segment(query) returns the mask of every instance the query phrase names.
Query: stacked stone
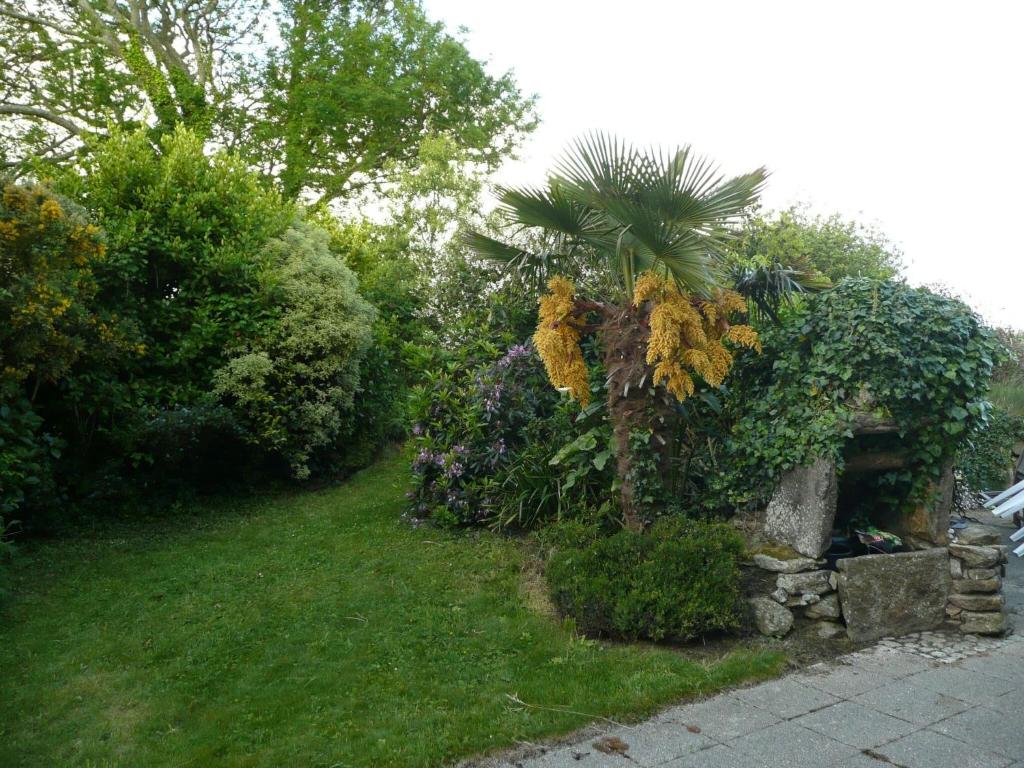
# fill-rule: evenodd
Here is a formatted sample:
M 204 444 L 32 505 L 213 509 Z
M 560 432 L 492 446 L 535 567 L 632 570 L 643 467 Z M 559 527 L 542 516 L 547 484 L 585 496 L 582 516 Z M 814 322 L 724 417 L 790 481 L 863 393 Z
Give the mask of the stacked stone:
M 757 567 L 776 574 L 775 589 L 768 597 L 757 597 L 751 601 L 759 631 L 766 635 L 779 636 L 785 635 L 794 625 L 794 612 L 818 623 L 818 632 L 823 637 L 834 637 L 844 633 L 844 628 L 838 621 L 841 615 L 839 600 L 835 590 L 837 584 L 835 572 L 823 568 L 825 560 L 806 557 L 782 559 L 759 553 L 753 556 L 753 562 Z
M 1001 635 L 1008 629 L 1005 602 L 1001 593 L 1003 564 L 1007 561 L 1008 547 L 992 543 L 978 544 L 953 543 L 949 545 L 951 575 L 952 579 L 951 590 L 945 612 L 950 620 L 958 624 L 961 631 L 965 633 L 988 635 Z

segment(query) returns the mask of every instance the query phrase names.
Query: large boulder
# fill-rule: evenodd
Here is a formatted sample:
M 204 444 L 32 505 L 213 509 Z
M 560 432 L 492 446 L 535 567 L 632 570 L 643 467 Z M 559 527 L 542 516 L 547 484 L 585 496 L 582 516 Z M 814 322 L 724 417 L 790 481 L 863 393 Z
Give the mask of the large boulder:
M 828 548 L 836 510 L 838 487 L 835 464 L 829 459 L 819 459 L 809 466 L 795 468 L 784 474 L 767 508 L 765 520 L 765 535 L 772 540 L 789 546 L 804 556 L 811 558 L 820 558 Z
M 950 575 L 947 550 L 943 547 L 913 552 L 856 557 L 839 561 L 838 592 L 849 639 L 860 642 L 932 629 L 942 624 L 946 615 L 946 606 L 950 589 Z
M 749 600 L 758 630 L 764 635 L 776 637 L 781 637 L 790 631 L 794 622 L 793 614 L 788 609 L 771 599 L 763 597 L 757 597 Z
M 948 530 L 955 489 L 955 481 L 952 464 L 948 464 L 943 468 L 939 481 L 930 483 L 928 492 L 925 496 L 926 501 L 918 505 L 903 521 L 899 531 L 903 536 L 907 544 L 916 549 L 925 549 L 938 546 L 945 546 L 948 542 Z

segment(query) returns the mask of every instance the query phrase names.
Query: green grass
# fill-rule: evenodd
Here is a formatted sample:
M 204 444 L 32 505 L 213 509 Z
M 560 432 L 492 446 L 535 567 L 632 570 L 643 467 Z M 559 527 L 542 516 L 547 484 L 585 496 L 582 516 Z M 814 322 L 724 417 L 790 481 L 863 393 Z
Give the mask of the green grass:
M 518 544 L 490 534 L 448 534 L 427 528 L 413 529 L 400 518 L 407 468 L 397 457 L 384 461 L 339 488 L 219 503 L 181 520 L 108 528 L 92 536 L 22 546 L 0 617 L 0 766 L 430 766 L 570 730 L 590 719 L 570 710 L 619 719 L 640 716 L 676 699 L 776 673 L 784 663 L 780 653 L 744 650 L 703 663 L 671 649 L 604 645 L 578 639 L 570 629 L 528 608 L 520 582 L 523 555 Z
M 1024 417 L 1024 384 L 1017 382 L 1001 382 L 992 384 L 990 397 L 993 403 L 1008 412 L 1019 417 Z

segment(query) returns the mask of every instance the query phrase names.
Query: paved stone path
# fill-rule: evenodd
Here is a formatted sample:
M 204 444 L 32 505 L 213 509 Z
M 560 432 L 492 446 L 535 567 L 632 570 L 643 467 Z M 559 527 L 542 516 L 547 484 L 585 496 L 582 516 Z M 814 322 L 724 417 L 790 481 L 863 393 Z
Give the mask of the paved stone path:
M 783 678 L 674 708 L 636 726 L 610 726 L 575 744 L 553 748 L 535 757 L 510 761 L 503 765 L 527 768 L 629 768 L 633 766 L 668 768 L 887 768 L 1024 768 L 1024 635 L 1013 635 L 1004 639 L 971 639 L 935 632 L 893 640 Z
M 503 762 L 507 768 L 831 768 L 1024 768 L 1024 562 L 1012 556 L 1004 586 L 1012 619 L 1019 632 L 1004 638 L 979 638 L 952 632 L 927 632 L 879 642 L 871 648 L 776 680 L 670 709 L 642 724 L 589 729 L 588 736 L 573 744 L 543 749 L 534 757 Z

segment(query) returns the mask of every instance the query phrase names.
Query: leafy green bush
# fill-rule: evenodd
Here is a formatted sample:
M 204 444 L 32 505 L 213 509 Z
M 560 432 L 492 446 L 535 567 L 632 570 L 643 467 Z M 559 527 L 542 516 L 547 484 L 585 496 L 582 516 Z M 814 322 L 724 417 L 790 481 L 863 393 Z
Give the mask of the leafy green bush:
M 53 461 L 60 456 L 62 444 L 56 437 L 43 431 L 43 420 L 32 408 L 31 404 L 25 397 L 18 397 L 0 399 L 0 515 L 9 515 L 18 510 L 26 501 L 52 499 L 54 494 Z
M 329 248 L 327 233 L 305 224 L 294 226 L 267 244 L 263 257 L 273 269 L 274 280 L 267 290 L 267 304 L 280 308 L 279 318 L 261 336 L 241 342 L 225 365 L 214 373 L 213 394 L 228 403 L 253 443 L 286 459 L 294 476 L 303 480 L 310 475 L 309 463 L 317 451 L 334 444 L 341 431 L 344 414 L 351 409 L 359 381 L 360 363 L 371 343 L 371 331 L 375 310 L 358 294 L 355 276 Z
M 241 339 L 260 338 L 276 320 L 278 307 L 266 299 L 275 279 L 275 253 L 265 247 L 270 240 L 281 236 L 297 219 L 297 209 L 266 188 L 237 158 L 223 152 L 208 158 L 201 137 L 180 128 L 163 138 L 158 152 L 144 132 L 118 133 L 101 145 L 80 170 L 57 179 L 58 188 L 72 196 L 93 213 L 107 234 L 108 256 L 95 270 L 101 304 L 120 317 L 132 319 L 144 335 L 145 353 L 127 373 L 132 376 L 135 402 L 190 405 L 207 396 L 215 372 L 224 365 L 225 353 Z
M 59 457 L 70 427 L 66 421 L 81 416 L 73 407 L 81 400 L 76 382 L 88 377 L 108 377 L 114 360 L 127 358 L 138 351 L 130 326 L 113 314 L 98 307 L 96 271 L 104 267 L 106 248 L 102 232 L 86 218 L 79 208 L 42 187 L 2 182 L 0 186 L 0 514 L 9 514 L 37 499 L 40 507 L 54 508 L 53 462 Z M 65 424 L 53 416 L 65 413 Z M 24 508 L 18 516 L 26 519 Z
M 561 543 L 547 563 L 547 576 L 554 601 L 564 614 L 573 618 L 581 630 L 594 635 L 630 639 L 688 641 L 711 632 L 735 630 L 740 626 L 742 611 L 739 563 L 744 545 L 736 532 L 725 524 L 704 522 L 676 516 L 663 518 L 643 532 L 626 529 L 606 538 L 576 527 L 573 532 L 582 532 L 576 543 Z
M 425 317 L 426 291 L 419 270 L 409 254 L 406 241 L 388 228 L 364 222 L 340 222 L 322 212 L 315 220 L 330 233 L 330 248 L 358 275 L 360 292 L 377 310 L 372 329 L 373 341 L 362 366 L 372 377 L 372 386 L 362 385 L 357 391 L 341 431 L 343 448 L 332 459 L 339 470 L 346 472 L 369 464 L 383 447 L 407 436 L 411 425 L 410 396 L 412 388 L 420 382 L 424 369 L 424 359 L 431 359 L 435 328 L 429 317 Z
M 735 246 L 736 255 L 749 263 L 780 263 L 792 269 L 818 272 L 834 282 L 853 277 L 864 277 L 876 279 L 895 279 L 902 270 L 902 254 L 885 234 L 874 228 L 834 214 L 828 217 L 813 216 L 803 207 L 795 206 L 766 216 L 757 214 L 746 221 L 740 241 Z
M 280 469 L 300 478 L 335 465 L 355 424 L 354 398 L 364 387 L 362 362 L 373 340 L 374 310 L 359 294 L 355 275 L 329 246 L 328 238 L 231 154 L 206 155 L 201 137 L 180 128 L 162 138 L 158 149 L 144 132 L 115 133 L 76 168 L 59 175 L 54 183 L 75 205 L 42 189 L 5 185 L 0 217 L 0 316 L 0 380 L 0 404 L 6 406 L 0 425 L 0 469 L 4 508 L 25 507 L 26 488 L 54 477 L 71 504 L 39 504 L 29 523 L 50 507 L 65 515 L 82 501 L 101 507 L 140 491 L 148 493 L 241 479 Z M 77 206 L 84 206 L 96 223 L 91 223 Z
M 844 445 L 852 433 L 852 420 L 864 393 L 880 415 L 893 418 L 900 430 L 898 447 L 906 452 L 910 466 L 900 471 L 907 481 L 906 500 L 920 499 L 983 417 L 990 379 L 1001 349 L 992 332 L 961 302 L 903 284 L 852 278 L 809 300 L 785 317 L 782 325 L 762 332 L 763 355 L 742 360 L 728 400 L 733 422 L 723 474 L 717 486 L 724 496 L 722 504 L 765 500 L 784 470 L 811 463 L 817 456 L 832 457 L 842 470 Z
M 427 383 L 417 389 L 414 406 L 416 416 L 413 469 L 416 484 L 411 494 L 411 513 L 448 525 L 508 525 L 524 528 L 570 513 L 579 514 L 599 507 L 611 484 L 609 429 L 599 424 L 588 429 L 577 421 L 578 413 L 548 385 L 542 365 L 531 345 L 512 346 L 496 363 L 454 362 L 449 369 L 430 374 Z
M 970 491 L 999 490 L 1009 485 L 1012 479 L 1013 453 L 1014 447 L 1024 440 L 1024 418 L 1010 414 L 997 407 L 992 407 L 984 423 L 977 424 L 958 455 L 956 465 L 960 475 L 959 480 Z
M 0 598 L 2 598 L 6 591 L 4 581 L 7 566 L 10 560 L 14 555 L 15 551 L 15 547 L 9 536 L 9 530 L 14 524 L 6 522 L 4 518 L 0 515 Z

